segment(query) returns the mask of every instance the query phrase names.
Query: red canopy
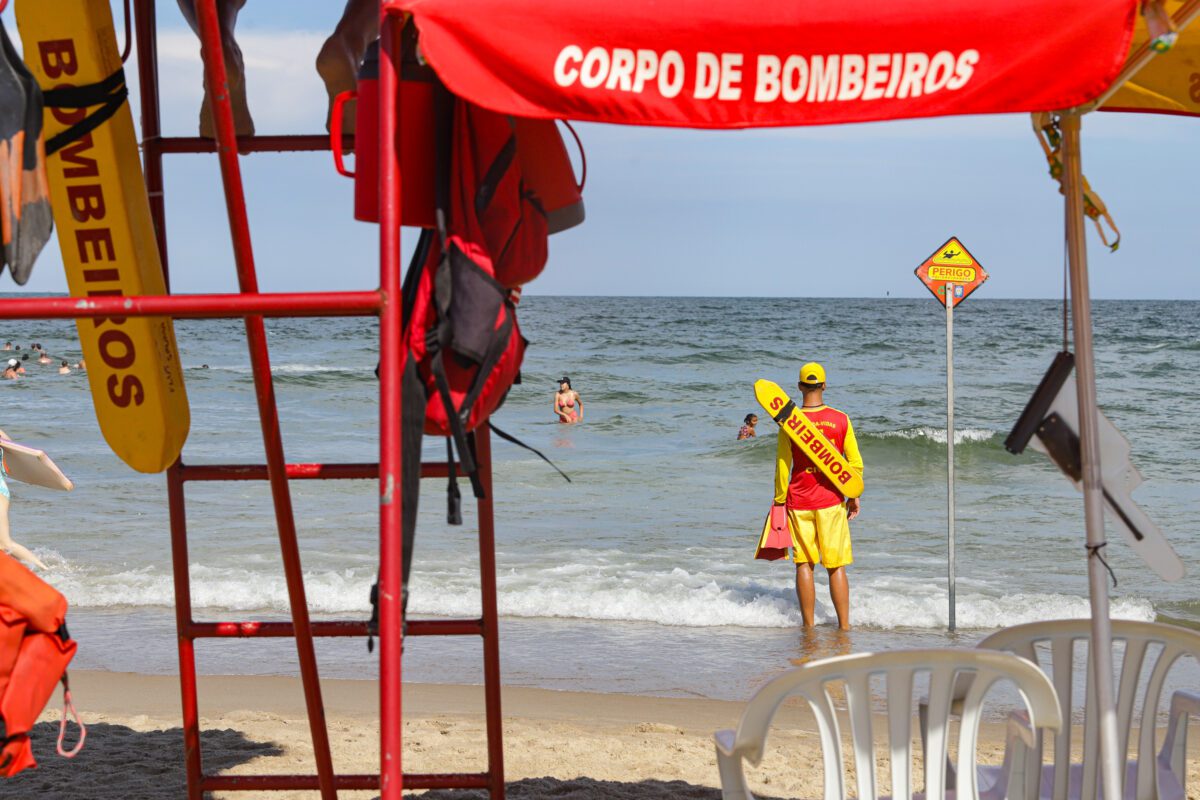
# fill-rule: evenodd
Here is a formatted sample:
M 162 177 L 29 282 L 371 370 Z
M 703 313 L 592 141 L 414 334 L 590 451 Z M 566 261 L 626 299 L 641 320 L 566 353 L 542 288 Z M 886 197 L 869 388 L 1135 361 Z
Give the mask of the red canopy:
M 454 92 L 482 106 L 521 116 L 635 124 L 720 128 L 828 124 L 929 116 L 1066 109 L 1095 98 L 1115 80 L 1130 45 L 1138 0 L 886 0 L 858 3 L 806 0 L 714 3 L 691 0 L 505 0 L 401 0 L 399 6 L 415 15 L 424 56 Z

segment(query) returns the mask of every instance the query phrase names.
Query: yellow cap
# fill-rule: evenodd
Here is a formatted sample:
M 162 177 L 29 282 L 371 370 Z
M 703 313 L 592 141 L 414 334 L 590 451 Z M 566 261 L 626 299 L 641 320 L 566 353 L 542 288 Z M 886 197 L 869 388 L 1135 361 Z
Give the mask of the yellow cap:
M 824 368 L 818 362 L 810 362 L 803 365 L 800 370 L 799 379 L 801 383 L 813 385 L 825 383 L 826 379 Z

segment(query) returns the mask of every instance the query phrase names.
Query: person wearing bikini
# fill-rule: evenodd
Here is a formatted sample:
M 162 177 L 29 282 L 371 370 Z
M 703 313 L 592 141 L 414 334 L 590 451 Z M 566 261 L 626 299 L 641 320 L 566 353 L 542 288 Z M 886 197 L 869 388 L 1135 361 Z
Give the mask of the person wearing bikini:
M 573 424 L 583 421 L 583 404 L 579 394 L 571 386 L 570 379 L 565 376 L 560 379 L 558 389 L 554 395 L 553 408 L 559 422 L 563 424 Z

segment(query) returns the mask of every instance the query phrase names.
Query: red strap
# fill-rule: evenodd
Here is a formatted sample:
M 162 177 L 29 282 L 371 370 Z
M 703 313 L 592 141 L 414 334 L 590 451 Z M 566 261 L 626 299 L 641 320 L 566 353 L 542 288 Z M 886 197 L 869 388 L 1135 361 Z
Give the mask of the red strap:
M 343 133 L 343 120 L 344 106 L 348 101 L 357 99 L 357 91 L 344 91 L 336 95 L 331 113 L 330 128 L 330 140 L 336 171 L 346 177 L 355 177 L 355 172 L 349 170 L 345 167 L 344 160 Z
M 87 730 L 80 718 L 72 702 L 70 691 L 64 687 L 63 697 L 64 701 L 63 716 L 60 722 L 60 729 L 57 741 L 57 753 L 61 756 L 67 758 L 74 758 L 82 749 L 86 740 Z M 66 732 L 68 720 L 68 713 L 72 716 L 79 728 L 79 738 L 73 749 L 69 751 L 64 750 L 63 743 Z

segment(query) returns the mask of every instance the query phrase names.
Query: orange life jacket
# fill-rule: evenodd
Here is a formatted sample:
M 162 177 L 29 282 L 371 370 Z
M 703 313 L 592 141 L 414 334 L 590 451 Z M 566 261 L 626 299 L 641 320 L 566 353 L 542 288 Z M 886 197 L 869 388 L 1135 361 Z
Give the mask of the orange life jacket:
M 29 733 L 60 680 L 64 683 L 64 705 L 71 708 L 70 694 L 67 685 L 66 668 L 77 650 L 77 643 L 70 639 L 65 623 L 67 603 L 63 596 L 10 556 L 0 552 L 0 776 L 10 777 L 36 764 L 31 747 Z M 59 739 L 59 753 L 68 757 L 75 755 L 83 743 L 83 728 L 77 747 L 70 753 L 62 749 L 62 734 L 65 729 L 65 711 Z

